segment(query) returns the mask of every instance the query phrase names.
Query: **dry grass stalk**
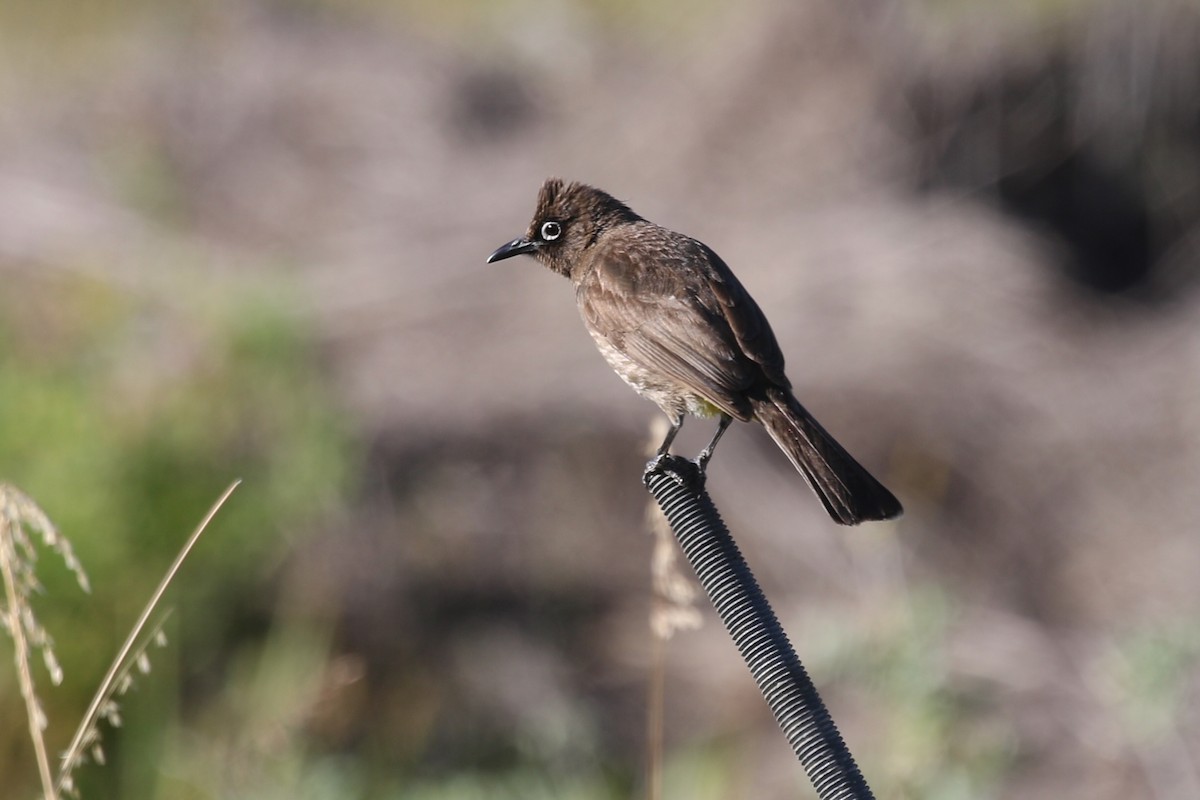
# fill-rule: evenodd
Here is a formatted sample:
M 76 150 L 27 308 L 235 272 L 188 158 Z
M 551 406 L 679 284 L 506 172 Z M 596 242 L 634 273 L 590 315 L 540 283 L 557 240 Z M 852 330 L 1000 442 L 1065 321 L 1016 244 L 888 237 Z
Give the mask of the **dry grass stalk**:
M 647 525 L 654 538 L 651 566 L 651 576 L 654 597 L 649 621 L 653 639 L 651 671 L 647 709 L 647 800 L 659 800 L 662 795 L 666 643 L 677 631 L 696 629 L 702 624 L 702 616 L 696 605 L 698 586 L 680 568 L 679 549 L 666 517 L 652 498 L 647 505 Z M 650 430 L 648 455 L 653 455 L 666 433 L 666 417 L 657 417 Z
M 166 645 L 161 626 L 168 615 L 163 614 L 153 626 L 146 626 L 165 592 L 203 532 L 241 481 L 234 481 L 217 500 L 171 564 L 118 653 L 93 698 L 61 760 L 57 778 L 52 777 L 44 733 L 48 723 L 38 698 L 30 664 L 30 651 L 39 650 L 53 684 L 60 684 L 64 676 L 52 649 L 53 641 L 36 617 L 30 599 L 41 587 L 36 575 L 37 550 L 30 533 L 35 534 L 46 547 L 59 554 L 84 591 L 90 591 L 89 582 L 68 540 L 62 536 L 32 499 L 11 485 L 0 483 L 0 577 L 3 581 L 5 602 L 0 611 L 0 623 L 14 640 L 14 659 L 45 800 L 57 800 L 63 793 L 74 794 L 73 770 L 85 761 L 85 752 L 95 763 L 105 763 L 97 724 L 102 718 L 114 727 L 120 724 L 119 707 L 115 699 L 132 687 L 134 670 L 146 675 L 150 669 L 149 644 Z
M 90 590 L 88 580 L 67 539 L 61 535 L 34 501 L 18 489 L 8 484 L 0 484 L 0 576 L 4 582 L 5 600 L 2 617 L 4 626 L 14 642 L 14 662 L 26 711 L 39 774 L 45 797 L 52 800 L 57 797 L 46 751 L 44 732 L 47 722 L 38 697 L 30 663 L 31 649 L 39 649 L 52 682 L 56 685 L 62 682 L 62 671 L 53 652 L 53 641 L 37 618 L 30 601 L 33 594 L 42 589 L 36 575 L 37 551 L 29 534 L 35 534 L 45 546 L 59 555 L 85 592 Z
M 676 631 L 697 629 L 702 624 L 702 617 L 696 605 L 698 586 L 680 567 L 680 551 L 666 518 L 652 498 L 647 505 L 647 524 L 655 540 L 651 565 L 652 584 L 655 598 L 650 618 L 651 629 L 658 640 L 665 641 L 671 638 Z M 667 419 L 657 416 L 651 426 L 647 455 L 653 456 L 666 433 Z
M 58 792 L 73 791 L 72 772 L 82 763 L 85 750 L 91 751 L 95 760 L 103 760 L 103 752 L 99 748 L 98 720 L 105 719 L 117 727 L 120 723 L 117 705 L 113 699 L 116 694 L 124 692 L 130 686 L 131 672 L 135 664 L 143 673 L 149 670 L 146 649 L 150 641 L 162 641 L 161 623 L 135 648 L 163 595 L 194 546 L 209 524 L 241 481 L 237 480 L 232 483 L 213 505 L 180 551 L 160 582 L 123 644 L 96 692 L 67 749 L 62 755 L 56 788 Z

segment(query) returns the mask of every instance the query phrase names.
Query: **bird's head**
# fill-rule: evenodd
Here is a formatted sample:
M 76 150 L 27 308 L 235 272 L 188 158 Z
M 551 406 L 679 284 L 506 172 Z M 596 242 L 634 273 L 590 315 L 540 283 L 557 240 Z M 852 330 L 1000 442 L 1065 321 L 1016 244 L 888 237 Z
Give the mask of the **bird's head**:
M 570 277 L 574 266 L 580 263 L 587 249 L 594 245 L 604 231 L 616 225 L 641 219 L 622 202 L 594 187 L 576 182 L 566 183 L 557 178 L 550 178 L 541 186 L 534 215 L 525 236 L 504 244 L 489 256 L 488 263 L 523 254 L 531 254 L 551 270 Z

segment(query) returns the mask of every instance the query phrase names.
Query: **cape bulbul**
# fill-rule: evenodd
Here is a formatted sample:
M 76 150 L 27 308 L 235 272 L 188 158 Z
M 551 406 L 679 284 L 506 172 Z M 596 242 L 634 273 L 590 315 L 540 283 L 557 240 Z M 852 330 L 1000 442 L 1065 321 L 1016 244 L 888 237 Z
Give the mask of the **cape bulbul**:
M 778 343 L 762 311 L 720 257 L 703 243 L 645 220 L 612 196 L 591 186 L 551 178 L 541 187 L 534 216 L 524 237 L 515 239 L 490 254 L 489 263 L 521 254 L 531 254 L 546 267 L 571 279 L 584 323 L 608 363 L 635 391 L 658 404 L 672 423 L 657 455 L 665 456 L 687 413 L 702 417 L 720 417 L 716 433 L 696 461 L 703 470 L 731 419 L 760 422 L 811 486 L 835 521 L 844 525 L 896 517 L 903 511 L 897 499 L 839 445 L 793 396 Z

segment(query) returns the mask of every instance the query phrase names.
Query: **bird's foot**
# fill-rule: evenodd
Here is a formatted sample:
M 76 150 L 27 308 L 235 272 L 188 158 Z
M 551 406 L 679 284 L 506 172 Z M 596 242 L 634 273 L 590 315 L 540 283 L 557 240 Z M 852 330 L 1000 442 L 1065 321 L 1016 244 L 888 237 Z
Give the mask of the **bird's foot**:
M 685 483 L 678 471 L 672 468 L 672 462 L 678 458 L 664 452 L 659 452 L 651 459 L 646 463 L 643 474 L 643 483 L 648 485 L 651 476 L 655 474 L 663 474 L 669 477 L 682 486 Z
M 644 473 L 649 474 L 661 470 L 664 464 L 670 457 L 669 453 L 659 452 L 651 459 L 646 463 Z
M 703 488 L 705 481 L 705 474 L 702 466 L 695 461 L 666 453 L 657 455 L 647 462 L 643 475 L 643 482 L 648 485 L 651 476 L 657 474 L 665 475 L 681 486 L 691 488 L 698 492 Z

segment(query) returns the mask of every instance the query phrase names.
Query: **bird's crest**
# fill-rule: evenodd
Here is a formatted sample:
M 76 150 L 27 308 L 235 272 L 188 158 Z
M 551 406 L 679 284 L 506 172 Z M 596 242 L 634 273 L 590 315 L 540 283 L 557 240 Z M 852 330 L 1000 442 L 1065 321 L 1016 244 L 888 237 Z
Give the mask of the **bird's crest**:
M 605 192 L 592 186 L 577 182 L 566 183 L 558 177 L 551 177 L 544 182 L 539 192 L 534 220 L 554 219 L 564 221 L 585 219 L 600 224 L 622 221 L 632 221 L 640 219 L 628 206 Z

